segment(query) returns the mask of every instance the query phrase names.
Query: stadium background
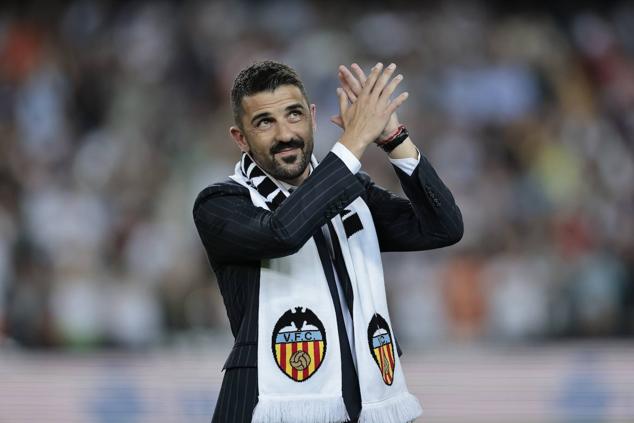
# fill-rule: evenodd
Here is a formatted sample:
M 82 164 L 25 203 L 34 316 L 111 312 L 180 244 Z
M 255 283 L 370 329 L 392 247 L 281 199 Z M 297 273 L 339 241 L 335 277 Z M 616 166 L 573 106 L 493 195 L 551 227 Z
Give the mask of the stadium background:
M 117 2 L 82 0 L 71 2 L 4 2 L 0 9 L 0 422 L 209 422 L 219 386 L 222 362 L 231 344 L 222 302 L 192 222 L 191 206 L 200 188 L 231 173 L 239 152 L 226 133 L 231 121 L 228 95 L 235 73 L 254 60 L 272 58 L 297 68 L 317 109 L 316 156 L 323 157 L 340 133 L 327 119 L 337 113 L 336 66 L 356 61 L 367 68 L 377 61 L 398 63 L 411 97 L 399 113 L 419 147 L 452 190 L 464 216 L 465 236 L 459 244 L 439 251 L 383 255 L 393 321 L 406 353 L 404 363 L 410 386 L 424 404 L 427 422 L 633 422 L 634 414 L 634 4 L 630 2 L 459 2 L 209 1 Z M 372 148 L 363 159 L 364 168 L 384 187 L 401 190 L 382 152 Z

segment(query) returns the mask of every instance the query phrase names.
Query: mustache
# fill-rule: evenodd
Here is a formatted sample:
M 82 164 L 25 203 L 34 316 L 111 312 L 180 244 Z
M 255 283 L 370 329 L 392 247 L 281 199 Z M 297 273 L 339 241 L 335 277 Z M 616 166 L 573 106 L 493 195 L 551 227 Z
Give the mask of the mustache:
M 281 142 L 279 142 L 272 147 L 270 151 L 272 155 L 276 154 L 287 148 L 296 148 L 303 149 L 305 144 L 303 140 L 301 139 L 290 139 L 292 140 Z

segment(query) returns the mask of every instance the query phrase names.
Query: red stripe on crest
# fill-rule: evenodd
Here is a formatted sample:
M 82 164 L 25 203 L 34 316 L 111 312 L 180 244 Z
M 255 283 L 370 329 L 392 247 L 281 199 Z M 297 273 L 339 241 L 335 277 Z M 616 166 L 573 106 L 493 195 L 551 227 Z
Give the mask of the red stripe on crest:
M 286 355 L 286 344 L 281 343 L 283 344 L 280 344 L 280 355 L 279 360 L 281 369 L 286 373 L 287 362 Z
M 388 355 L 392 369 L 394 369 L 395 365 L 395 360 L 394 360 L 392 344 L 388 344 Z
M 310 356 L 308 346 L 308 342 L 303 342 L 302 345 L 302 350 Z M 307 367 L 302 370 L 303 374 L 303 380 L 305 380 L 309 375 L 309 366 L 305 366 Z
M 319 348 L 319 341 L 314 341 L 312 342 L 313 352 L 313 357 L 315 361 L 315 365 L 314 366 L 315 370 L 319 367 L 321 358 Z
M 291 366 L 292 370 L 292 377 L 294 380 L 298 380 L 297 369 Z M 291 358 L 296 351 L 297 353 L 297 344 L 298 343 L 294 342 L 292 344 L 292 351 Z

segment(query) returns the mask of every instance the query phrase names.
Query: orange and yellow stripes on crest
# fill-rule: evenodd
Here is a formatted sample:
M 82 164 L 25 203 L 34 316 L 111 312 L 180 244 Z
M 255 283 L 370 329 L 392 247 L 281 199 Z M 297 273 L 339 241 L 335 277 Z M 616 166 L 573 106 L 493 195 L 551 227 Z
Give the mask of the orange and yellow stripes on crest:
M 394 377 L 394 358 L 391 343 L 388 343 L 373 349 L 375 356 L 380 368 L 384 382 L 388 385 L 392 384 Z
M 303 342 L 276 343 L 275 348 L 277 363 L 281 370 L 294 380 L 299 381 L 303 381 L 313 374 L 319 368 L 324 356 L 324 341 L 305 341 Z M 295 369 L 291 366 L 290 361 L 291 356 L 296 352 L 301 350 L 308 353 L 310 357 L 310 362 L 308 367 L 302 370 Z

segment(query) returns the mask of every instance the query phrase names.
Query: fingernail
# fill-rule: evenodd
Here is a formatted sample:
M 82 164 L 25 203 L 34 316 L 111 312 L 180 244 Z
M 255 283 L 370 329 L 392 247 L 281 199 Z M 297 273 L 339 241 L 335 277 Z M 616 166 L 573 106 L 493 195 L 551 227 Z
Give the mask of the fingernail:
M 397 66 L 393 63 L 392 63 L 387 67 L 391 70 L 393 69 Z
M 337 88 L 336 90 L 337 94 L 341 94 L 342 89 L 341 88 Z
M 395 78 L 400 80 L 401 78 L 402 80 L 403 76 L 404 75 L 400 74 L 395 77 Z

